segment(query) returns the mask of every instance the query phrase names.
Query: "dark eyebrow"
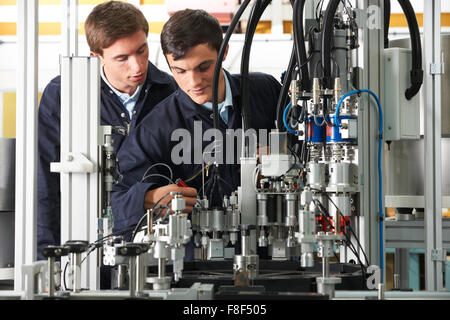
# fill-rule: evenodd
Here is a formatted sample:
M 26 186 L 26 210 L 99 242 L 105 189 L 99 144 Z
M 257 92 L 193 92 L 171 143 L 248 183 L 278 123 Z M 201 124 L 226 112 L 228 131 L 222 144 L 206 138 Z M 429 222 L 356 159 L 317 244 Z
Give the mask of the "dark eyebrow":
M 113 59 L 117 59 L 124 58 L 130 56 L 127 54 L 121 54 L 123 55 L 118 55 L 113 57 Z M 146 42 L 140 46 L 137 51 L 139 51 L 146 47 L 147 46 L 147 42 Z
M 214 63 L 215 60 L 211 59 L 212 60 L 207 60 L 202 62 L 193 69 L 196 69 L 201 68 L 204 64 L 213 63 Z M 186 71 L 185 69 L 175 66 L 170 66 L 170 69 L 180 71 Z
M 139 47 L 137 51 L 139 51 L 146 47 L 147 46 L 147 42 L 146 42 L 140 47 Z
M 187 71 L 179 67 L 174 66 L 170 66 L 171 70 L 178 71 Z
M 204 61 L 197 66 L 196 68 L 198 68 L 204 65 L 205 64 L 212 63 L 216 60 L 211 60 L 213 59 Z

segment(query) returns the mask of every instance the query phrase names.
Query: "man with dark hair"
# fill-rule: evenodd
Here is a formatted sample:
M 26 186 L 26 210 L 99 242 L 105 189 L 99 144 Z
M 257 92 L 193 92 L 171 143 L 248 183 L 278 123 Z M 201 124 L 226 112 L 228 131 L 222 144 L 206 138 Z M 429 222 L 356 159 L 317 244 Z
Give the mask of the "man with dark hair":
M 92 55 L 99 57 L 101 65 L 101 125 L 123 126 L 131 133 L 137 124 L 146 116 L 153 107 L 173 92 L 177 87 L 172 77 L 161 71 L 148 61 L 149 50 L 147 40 L 149 25 L 142 12 L 132 5 L 122 1 L 111 1 L 96 6 L 87 18 L 85 25 L 86 36 Z M 50 162 L 60 162 L 60 109 L 61 77 L 57 76 L 48 84 L 43 93 L 38 112 L 38 205 L 37 228 L 37 260 L 43 259 L 42 250 L 46 245 L 58 245 L 60 241 L 60 220 L 61 208 L 60 185 L 60 174 L 50 172 Z M 124 136 L 113 135 L 115 152 L 119 151 L 126 143 Z
M 204 11 L 187 9 L 174 14 L 164 26 L 161 35 L 161 45 L 168 64 L 179 87 L 174 93 L 163 101 L 143 120 L 130 137 L 129 143 L 119 153 L 121 159 L 120 166 L 125 178 L 119 185 L 115 186 L 112 196 L 112 205 L 117 229 L 121 229 L 137 224 L 144 214 L 146 210 L 158 205 L 170 205 L 171 196 L 166 195 L 176 187 L 173 181 L 179 179 L 186 182 L 190 195 L 184 194 L 187 201 L 186 213 L 192 211 L 195 203 L 197 192 L 204 191 L 210 198 L 210 206 L 221 206 L 223 197 L 232 193 L 240 183 L 240 178 L 237 151 L 233 160 L 217 167 L 213 165 L 206 174 L 208 181 L 202 186 L 202 172 L 204 157 L 211 142 L 201 138 L 213 127 L 212 112 L 212 91 L 214 71 L 223 35 L 220 25 L 216 19 Z M 250 110 L 252 115 L 251 128 L 269 130 L 274 127 L 276 115 L 276 107 L 281 85 L 271 76 L 260 73 L 252 73 L 249 77 Z M 219 79 L 218 94 L 220 119 L 218 131 L 225 137 L 233 130 L 239 130 L 242 124 L 241 107 L 240 77 L 221 70 Z M 185 260 L 194 259 L 193 241 L 187 245 Z M 192 140 L 193 133 L 201 135 L 199 143 L 195 136 Z M 180 137 L 183 141 L 181 150 L 179 142 Z M 160 164 L 169 165 L 169 170 Z M 212 174 L 217 169 L 220 175 Z

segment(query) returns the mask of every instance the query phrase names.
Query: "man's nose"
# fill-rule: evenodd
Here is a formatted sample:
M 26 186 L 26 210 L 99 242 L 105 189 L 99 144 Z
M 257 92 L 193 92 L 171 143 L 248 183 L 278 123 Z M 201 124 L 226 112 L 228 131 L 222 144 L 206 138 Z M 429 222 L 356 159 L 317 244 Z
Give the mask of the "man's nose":
M 200 83 L 201 85 L 202 80 L 201 75 L 198 73 L 194 71 L 191 71 L 189 76 L 191 77 L 189 79 L 191 88 L 196 88 Z
M 129 59 L 129 63 L 131 71 L 135 74 L 141 74 L 144 70 L 144 64 L 138 57 L 132 56 Z

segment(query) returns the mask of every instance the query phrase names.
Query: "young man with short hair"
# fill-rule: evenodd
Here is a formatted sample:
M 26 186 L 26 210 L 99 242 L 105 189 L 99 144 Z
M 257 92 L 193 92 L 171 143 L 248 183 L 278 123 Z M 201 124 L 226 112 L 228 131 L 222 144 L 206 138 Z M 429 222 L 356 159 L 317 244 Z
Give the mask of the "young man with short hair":
M 153 107 L 172 93 L 177 87 L 172 77 L 160 70 L 148 61 L 149 51 L 147 40 L 149 27 L 146 18 L 135 6 L 122 1 L 110 1 L 96 6 L 87 18 L 85 25 L 86 36 L 92 55 L 99 57 L 101 65 L 101 125 L 121 126 L 127 128 L 129 132 L 133 132 L 134 128 L 149 112 Z M 45 259 L 42 254 L 42 249 L 48 245 L 60 245 L 60 220 L 61 208 L 60 185 L 60 174 L 50 172 L 50 162 L 60 162 L 60 109 L 61 77 L 57 76 L 48 84 L 43 93 L 38 112 L 38 205 L 37 228 L 37 260 Z M 113 134 L 114 148 L 116 153 L 126 144 L 124 136 Z
M 201 195 L 205 191 L 211 205 L 222 206 L 223 195 L 230 195 L 240 184 L 240 177 L 237 151 L 231 162 L 224 160 L 224 164 L 219 166 L 220 178 L 213 183 L 211 179 L 213 167 L 209 170 L 205 187 L 202 191 L 202 164 L 207 146 L 211 144 L 211 139 L 205 141 L 201 138 L 197 144 L 195 134 L 200 134 L 203 138 L 208 130 L 213 128 L 212 109 L 212 91 L 214 71 L 223 35 L 220 25 L 216 19 L 204 11 L 187 9 L 174 14 L 164 26 L 161 35 L 161 45 L 169 66 L 179 87 L 174 93 L 163 101 L 143 120 L 130 137 L 129 144 L 119 152 L 121 158 L 120 167 L 125 177 L 123 181 L 115 187 L 111 198 L 116 227 L 122 229 L 137 223 L 148 209 L 152 208 L 157 203 L 161 205 L 170 204 L 171 196 L 164 197 L 168 192 L 180 189 L 174 183 L 179 177 L 189 186 L 182 189 L 186 204 L 186 212 L 191 212 L 196 202 L 197 193 Z M 269 130 L 275 127 L 276 107 L 281 85 L 270 75 L 259 73 L 251 73 L 249 77 L 250 97 L 250 106 L 252 117 L 251 128 Z M 221 69 L 219 80 L 218 93 L 220 120 L 218 129 L 225 139 L 231 130 L 239 130 L 242 126 L 240 82 L 240 76 L 231 74 Z M 186 252 L 186 260 L 193 260 L 192 241 Z M 185 147 L 180 149 L 180 135 L 172 136 L 175 132 L 180 133 Z M 170 166 L 170 170 L 164 167 L 161 163 Z M 178 156 L 184 160 L 178 162 Z

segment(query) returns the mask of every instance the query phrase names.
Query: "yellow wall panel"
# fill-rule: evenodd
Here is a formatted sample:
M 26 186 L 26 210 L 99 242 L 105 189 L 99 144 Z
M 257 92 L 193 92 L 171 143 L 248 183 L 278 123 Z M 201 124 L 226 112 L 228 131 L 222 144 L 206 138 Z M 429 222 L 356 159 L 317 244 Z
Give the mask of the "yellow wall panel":
M 61 0 L 39 0 L 39 5 L 59 5 L 61 4 Z
M 16 0 L 0 0 L 0 5 L 16 5 Z
M 450 26 L 450 13 L 441 13 L 441 26 Z
M 3 132 L 2 137 L 7 138 L 16 138 L 16 92 L 3 92 Z M 42 96 L 42 92 L 38 92 L 38 106 Z
M 165 0 L 140 0 L 140 4 L 144 4 L 157 5 L 165 4 Z
M 39 22 L 39 35 L 61 35 L 61 22 Z M 17 29 L 16 23 L 12 22 L 0 22 L 0 35 L 5 36 L 15 36 Z M 84 26 L 84 22 L 79 24 L 79 35 L 84 35 L 85 33 Z
M 109 1 L 110 0 L 79 0 L 79 5 L 94 5 Z M 39 5 L 60 5 L 62 2 L 62 0 L 39 0 Z M 0 5 L 16 5 L 18 1 L 14 0 L 0 0 Z M 141 0 L 141 3 L 160 4 L 164 4 L 164 0 Z M 119 0 L 117 1 L 122 1 L 126 2 L 126 0 Z
M 149 33 L 160 34 L 162 30 L 165 23 L 166 22 L 149 22 Z
M 80 5 L 96 5 L 105 2 L 110 1 L 108 0 L 79 0 L 78 3 Z M 63 2 L 60 0 L 39 0 L 39 4 L 42 5 L 59 5 Z M 124 0 L 117 0 L 120 1 L 126 1 Z
M 61 23 L 59 22 L 42 22 L 40 23 L 39 24 L 39 35 L 60 35 L 61 33 Z
M 255 33 L 260 34 L 270 34 L 271 32 L 271 21 L 260 21 L 257 26 Z
M 407 21 L 405 16 L 403 14 L 399 13 L 393 13 L 392 15 L 391 13 L 390 23 L 390 27 L 408 27 Z M 441 26 L 444 27 L 449 27 L 450 25 L 450 13 L 446 12 L 442 12 L 444 13 L 441 13 Z M 416 15 L 419 27 L 423 27 L 423 22 L 424 20 L 423 13 L 417 13 Z
M 396 13 L 392 13 L 390 19 L 390 27 L 406 27 L 408 26 L 406 18 L 404 15 L 405 14 Z M 419 13 L 416 14 L 416 15 L 419 26 L 419 27 L 423 26 L 423 14 Z
M 16 23 L 12 22 L 0 22 L 0 35 L 5 36 L 16 35 Z
M 79 23 L 79 27 L 78 34 L 81 35 L 85 35 L 85 30 L 84 26 L 85 24 L 86 23 L 83 22 Z
M 8 138 L 15 138 L 16 136 L 16 92 L 4 92 L 3 95 L 3 137 Z
M 103 3 L 108 1 L 110 0 L 79 0 L 79 5 L 95 5 Z M 128 2 L 125 0 L 119 0 L 117 1 Z
M 293 32 L 293 22 L 291 21 L 283 21 L 283 33 L 288 34 L 292 34 Z

